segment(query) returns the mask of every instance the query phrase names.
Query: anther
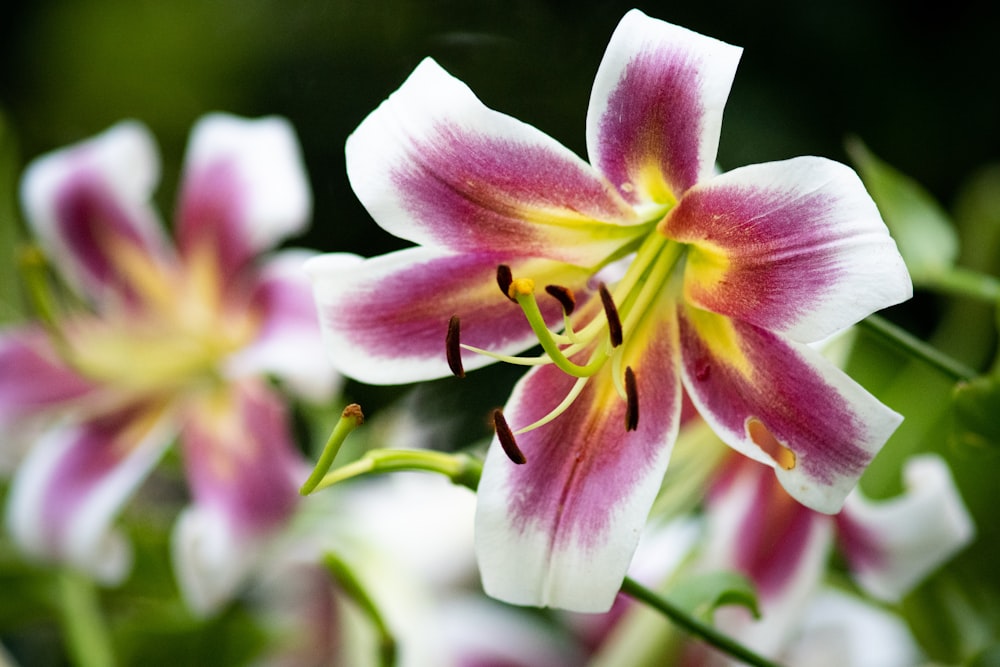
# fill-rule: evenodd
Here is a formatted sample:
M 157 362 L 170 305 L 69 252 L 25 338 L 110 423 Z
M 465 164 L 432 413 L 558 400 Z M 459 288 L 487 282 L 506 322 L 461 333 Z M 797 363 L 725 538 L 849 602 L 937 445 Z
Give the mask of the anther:
M 771 432 L 764 423 L 755 417 L 751 417 L 747 422 L 746 427 L 747 433 L 751 440 L 759 447 L 781 468 L 785 470 L 791 470 L 796 466 L 797 458 L 794 452 L 779 441 Z
M 601 282 L 599 289 L 601 299 L 605 312 L 608 323 L 610 340 L 612 347 L 616 347 L 622 344 L 623 340 L 623 331 L 617 308 L 611 295 L 605 285 Z
M 575 308 L 575 299 L 571 290 L 563 286 L 557 285 L 547 285 L 544 290 L 551 296 L 561 303 L 565 316 L 571 315 Z
M 625 426 L 627 431 L 633 431 L 637 428 L 639 417 L 639 408 L 637 384 L 635 374 L 631 367 L 626 367 L 624 375 L 624 385 L 626 396 Z
M 458 316 L 452 316 L 450 319 L 446 336 L 446 357 L 449 368 L 456 377 L 463 378 L 465 374 L 461 356 L 460 335 L 460 320 Z
M 527 460 L 517 445 L 512 432 L 504 417 L 501 409 L 496 409 L 493 413 L 493 420 L 496 433 L 501 446 L 508 457 L 514 464 L 524 464 Z
M 516 300 L 511 296 L 509 291 L 513 278 L 512 271 L 508 265 L 500 264 L 497 269 L 497 282 L 500 289 L 503 294 L 512 301 L 516 302 Z

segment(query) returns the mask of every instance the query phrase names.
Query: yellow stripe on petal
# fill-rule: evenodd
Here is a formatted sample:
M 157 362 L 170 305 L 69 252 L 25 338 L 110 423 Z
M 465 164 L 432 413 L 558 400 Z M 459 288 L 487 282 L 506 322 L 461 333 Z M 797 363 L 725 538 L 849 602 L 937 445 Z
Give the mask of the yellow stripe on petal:
M 712 351 L 712 356 L 717 360 L 735 369 L 742 375 L 749 378 L 752 373 L 752 367 L 741 346 L 739 337 L 730 319 L 707 311 L 695 308 L 687 308 L 687 318 L 696 330 L 698 335 Z

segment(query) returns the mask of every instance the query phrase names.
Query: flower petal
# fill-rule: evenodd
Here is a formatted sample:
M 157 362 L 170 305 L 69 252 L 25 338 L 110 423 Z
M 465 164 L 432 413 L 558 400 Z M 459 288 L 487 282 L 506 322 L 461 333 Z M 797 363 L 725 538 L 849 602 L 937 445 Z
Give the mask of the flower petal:
M 251 309 L 260 314 L 262 320 L 256 339 L 229 359 L 226 363 L 229 377 L 246 377 L 262 374 L 274 374 L 298 395 L 317 402 L 329 399 L 340 384 L 341 378 L 331 365 L 316 361 L 325 358 L 325 350 L 311 284 L 303 267 L 306 261 L 317 255 L 313 252 L 304 250 L 286 250 L 274 255 L 263 268 L 252 298 Z
M 587 144 L 592 163 L 633 203 L 673 203 L 689 188 L 713 173 L 724 109 L 742 49 L 659 20 L 652 19 L 636 9 L 625 15 L 612 37 L 595 79 L 587 119 Z
M 692 304 L 784 334 L 803 342 L 814 342 L 845 328 L 875 311 L 910 298 L 913 289 L 906 267 L 875 205 L 855 173 L 844 165 L 818 157 L 801 157 L 785 161 L 748 166 L 726 173 L 694 187 L 668 215 L 660 227 L 667 236 L 690 245 L 685 272 L 685 296 Z
M 187 153 L 177 224 L 178 244 L 186 255 L 201 251 L 207 245 L 223 276 L 229 276 L 260 251 L 303 229 L 311 212 L 311 193 L 294 130 L 286 120 L 277 117 L 249 120 L 222 114 L 212 114 L 201 119 L 193 129 Z
M 40 558 L 60 560 L 89 573 L 99 580 L 110 583 L 118 582 L 127 574 L 131 563 L 131 550 L 124 536 L 109 527 L 116 514 L 159 459 L 169 444 L 170 419 L 156 406 L 133 405 L 118 412 L 78 426 L 57 429 L 44 436 L 31 451 L 14 479 L 7 510 L 7 520 L 13 537 L 25 551 Z
M 700 413 L 725 442 L 747 456 L 773 466 L 781 483 L 794 498 L 811 508 L 824 513 L 836 513 L 870 461 L 903 419 L 884 405 L 810 347 L 783 340 L 768 331 L 695 308 L 681 307 L 679 313 L 684 385 Z
M 151 206 L 151 195 L 159 177 L 159 157 L 153 139 L 145 127 L 135 122 L 122 122 L 89 140 L 38 158 L 26 170 L 21 187 L 21 194 L 28 222 L 70 284 L 79 287 L 99 304 L 109 291 L 122 295 L 132 294 L 126 267 L 122 264 L 122 254 L 159 262 L 165 258 L 169 249 L 159 221 Z
M 461 252 L 491 252 L 537 256 L 592 267 L 613 253 L 635 233 L 627 225 L 638 222 L 633 211 L 609 184 L 584 161 L 535 128 L 484 106 L 466 86 L 429 59 L 423 61 L 402 86 L 368 117 L 348 139 L 346 149 L 348 175 L 355 192 L 375 220 L 390 233 L 416 243 Z
M 246 380 L 203 396 L 190 406 L 181 436 L 186 470 L 195 503 L 214 508 L 225 516 L 237 532 L 253 533 L 272 528 L 287 519 L 298 499 L 298 483 L 305 469 L 290 439 L 290 427 L 283 404 L 262 380 Z
M 95 385 L 66 365 L 58 358 L 45 331 L 35 326 L 16 329 L 10 329 L 0 333 L 0 424 L 5 432 L 16 421 L 78 401 L 95 390 Z
M 515 437 L 527 461 L 517 466 L 506 457 L 496 438 L 486 458 L 478 492 L 476 526 L 476 553 L 486 593 L 510 603 L 557 607 L 581 612 L 607 612 L 616 597 L 663 476 L 678 428 L 681 397 L 676 366 L 675 337 L 661 331 L 652 337 L 649 330 L 633 333 L 648 344 L 626 355 L 625 363 L 635 369 L 641 414 L 636 431 L 625 430 L 626 404 L 612 387 L 611 363 L 590 380 L 573 404 L 551 423 Z M 518 383 L 504 412 L 512 428 L 525 426 L 544 416 L 567 395 L 575 380 L 550 364 L 531 371 Z
M 399 384 L 449 375 L 445 343 L 450 318 L 457 314 L 461 319 L 461 342 L 504 354 L 514 354 L 538 343 L 521 310 L 501 293 L 496 280 L 497 265 L 508 264 L 516 276 L 531 277 L 539 285 L 554 283 L 570 288 L 582 299 L 587 293 L 588 272 L 556 262 L 518 259 L 496 254 L 455 255 L 434 249 L 416 247 L 370 259 L 344 254 L 324 255 L 309 261 L 305 268 L 314 281 L 314 290 L 329 355 L 337 369 L 346 375 L 371 384 Z M 552 299 L 539 302 L 548 322 L 553 325 L 562 322 L 561 307 Z M 463 350 L 462 356 L 468 370 L 492 363 L 489 358 Z
M 935 455 L 924 455 L 908 460 L 903 471 L 907 491 L 903 496 L 886 501 L 874 502 L 855 492 L 848 498 L 843 511 L 837 518 L 842 547 L 855 576 L 864 590 L 879 599 L 891 602 L 898 601 L 934 570 L 972 541 L 975 529 L 945 462 Z

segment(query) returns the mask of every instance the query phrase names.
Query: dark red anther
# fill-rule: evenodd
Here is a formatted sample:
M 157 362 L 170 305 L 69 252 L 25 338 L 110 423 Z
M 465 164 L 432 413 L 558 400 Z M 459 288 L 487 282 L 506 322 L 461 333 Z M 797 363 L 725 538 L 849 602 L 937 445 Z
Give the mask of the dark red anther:
M 617 308 L 611 295 L 605 285 L 602 282 L 599 287 L 599 292 L 605 312 L 608 323 L 609 331 L 609 336 L 612 347 L 616 347 L 622 344 L 623 340 L 623 330 Z
M 624 384 L 626 399 L 625 425 L 627 431 L 633 431 L 637 428 L 639 417 L 639 410 L 637 384 L 635 375 L 631 367 L 626 367 L 624 375 Z
M 493 417 L 494 427 L 499 441 L 505 453 L 512 462 L 519 465 L 526 463 L 526 458 L 518 447 L 513 434 L 503 415 L 502 410 L 496 409 L 493 413 Z
M 510 296 L 509 290 L 513 280 L 512 272 L 509 266 L 502 264 L 497 267 L 497 283 L 504 296 L 516 304 L 517 300 Z
M 465 374 L 461 356 L 460 337 L 460 320 L 458 316 L 452 316 L 450 319 L 446 336 L 446 357 L 449 368 L 456 377 L 463 378 Z
M 575 308 L 575 298 L 571 290 L 563 286 L 557 285 L 547 285 L 544 290 L 551 296 L 560 302 L 565 315 L 571 315 Z

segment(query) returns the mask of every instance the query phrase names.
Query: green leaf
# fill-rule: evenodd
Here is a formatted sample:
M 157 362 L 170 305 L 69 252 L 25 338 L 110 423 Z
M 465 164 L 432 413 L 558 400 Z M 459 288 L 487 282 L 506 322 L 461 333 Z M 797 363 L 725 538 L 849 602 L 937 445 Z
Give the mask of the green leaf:
M 919 284 L 952 267 L 958 257 L 959 245 L 956 229 L 947 214 L 929 193 L 914 180 L 878 158 L 858 139 L 849 139 L 846 148 L 866 187 L 876 203 L 906 263 L 914 282 Z
M 666 593 L 667 597 L 678 607 L 690 614 L 711 624 L 714 611 L 722 606 L 739 605 L 748 609 L 758 619 L 760 614 L 755 590 L 751 582 L 744 576 L 735 572 L 721 571 L 684 577 L 676 582 Z
M 23 305 L 19 292 L 20 278 L 17 271 L 16 255 L 19 235 L 16 211 L 16 176 L 18 161 L 18 153 L 12 131 L 1 111 L 0 114 L 0 324 L 18 320 L 23 313 Z
M 1000 421 L 997 417 L 1000 413 L 1000 385 L 995 377 L 983 376 L 957 385 L 953 394 L 953 437 L 957 443 L 967 445 L 980 447 L 989 446 L 995 447 L 1000 446 Z

